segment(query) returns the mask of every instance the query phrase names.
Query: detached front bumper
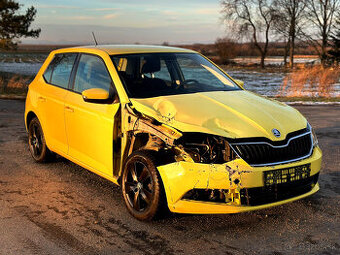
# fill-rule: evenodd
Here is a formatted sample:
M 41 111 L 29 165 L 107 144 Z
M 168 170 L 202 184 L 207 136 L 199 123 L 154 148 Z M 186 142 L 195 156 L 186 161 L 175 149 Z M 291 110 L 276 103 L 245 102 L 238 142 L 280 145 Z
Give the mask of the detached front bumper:
M 168 205 L 170 211 L 180 213 L 198 213 L 202 214 L 235 213 L 257 210 L 279 205 L 300 199 L 316 193 L 319 189 L 317 181 L 321 165 L 322 154 L 320 148 L 316 147 L 309 158 L 292 163 L 266 167 L 252 167 L 240 158 L 225 164 L 205 164 L 185 162 L 177 162 L 158 167 L 165 189 Z M 265 184 L 264 177 L 270 171 L 284 169 L 291 169 L 305 165 L 310 165 L 309 177 L 305 179 L 284 183 L 269 185 Z M 189 196 L 187 195 L 195 191 L 204 192 L 210 192 L 222 197 L 209 199 L 207 196 Z

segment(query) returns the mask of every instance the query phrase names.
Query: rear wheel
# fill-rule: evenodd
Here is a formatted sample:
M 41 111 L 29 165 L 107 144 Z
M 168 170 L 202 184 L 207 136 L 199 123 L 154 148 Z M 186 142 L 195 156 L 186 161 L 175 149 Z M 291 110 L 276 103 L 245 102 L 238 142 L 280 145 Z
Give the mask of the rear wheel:
M 28 137 L 29 149 L 32 156 L 35 161 L 40 163 L 48 161 L 51 157 L 52 156 L 52 152 L 47 148 L 45 139 L 42 128 L 38 119 L 38 118 L 34 117 L 29 124 L 28 133 Z
M 122 190 L 124 201 L 129 212 L 136 218 L 140 220 L 151 220 L 157 216 L 159 216 L 160 211 L 164 207 L 165 197 L 162 182 L 156 167 L 155 160 L 151 152 L 145 151 L 136 151 L 127 159 L 122 177 Z

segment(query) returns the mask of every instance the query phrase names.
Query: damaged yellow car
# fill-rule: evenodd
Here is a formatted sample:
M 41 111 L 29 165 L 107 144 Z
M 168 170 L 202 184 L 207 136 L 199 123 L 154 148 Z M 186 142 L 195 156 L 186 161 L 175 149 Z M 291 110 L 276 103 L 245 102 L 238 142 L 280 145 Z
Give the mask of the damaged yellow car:
M 162 208 L 167 207 L 170 211 L 178 213 L 235 213 L 261 209 L 286 203 L 311 195 L 319 190 L 318 179 L 322 155 L 315 134 L 305 118 L 295 109 L 282 103 L 259 96 L 243 89 L 243 82 L 233 79 L 208 59 L 196 52 L 179 48 L 152 46 L 118 46 L 113 45 L 70 48 L 52 51 L 30 86 L 26 101 L 25 122 L 29 138 L 29 149 L 36 162 L 46 162 L 56 153 L 121 186 L 124 199 L 128 211 L 139 220 L 149 220 L 160 214 Z

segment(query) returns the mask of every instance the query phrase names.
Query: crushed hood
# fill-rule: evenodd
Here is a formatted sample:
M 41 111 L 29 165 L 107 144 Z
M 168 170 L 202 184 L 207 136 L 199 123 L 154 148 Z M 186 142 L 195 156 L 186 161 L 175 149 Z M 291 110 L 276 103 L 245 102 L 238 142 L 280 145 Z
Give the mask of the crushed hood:
M 251 92 L 240 90 L 241 91 L 209 92 L 166 96 L 143 99 L 131 99 L 132 104 L 139 112 L 152 117 L 159 121 L 175 128 L 183 132 L 199 132 L 213 134 L 231 138 L 260 137 L 266 137 L 274 141 L 284 140 L 288 133 L 301 129 L 306 128 L 307 122 L 305 118 L 295 109 L 279 102 L 259 96 Z M 273 128 L 280 130 L 281 134 L 280 138 L 275 137 L 272 133 Z

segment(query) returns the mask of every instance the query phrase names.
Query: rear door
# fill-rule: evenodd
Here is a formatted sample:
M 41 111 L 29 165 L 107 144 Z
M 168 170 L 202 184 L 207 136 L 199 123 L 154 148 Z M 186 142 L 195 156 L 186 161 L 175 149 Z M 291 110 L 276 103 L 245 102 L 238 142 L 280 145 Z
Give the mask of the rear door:
M 77 68 L 75 72 L 73 90 L 68 93 L 65 100 L 65 111 L 66 129 L 69 147 L 69 155 L 73 158 L 91 168 L 107 176 L 113 177 L 113 140 L 114 118 L 118 111 L 120 105 L 118 101 L 107 103 L 99 103 L 85 102 L 82 97 L 81 93 L 86 89 L 97 88 L 105 89 L 113 96 L 115 90 L 110 75 L 102 58 L 96 55 L 88 54 L 81 54 L 79 60 Z
M 70 77 L 78 53 L 66 53 L 64 54 L 56 54 L 43 75 L 44 83 L 39 91 L 40 95 L 38 97 L 38 104 L 39 110 L 42 115 L 41 121 L 42 123 L 47 144 L 50 149 L 61 154 L 66 154 L 68 151 L 68 147 L 65 127 L 64 108 L 64 100 L 68 91 Z

